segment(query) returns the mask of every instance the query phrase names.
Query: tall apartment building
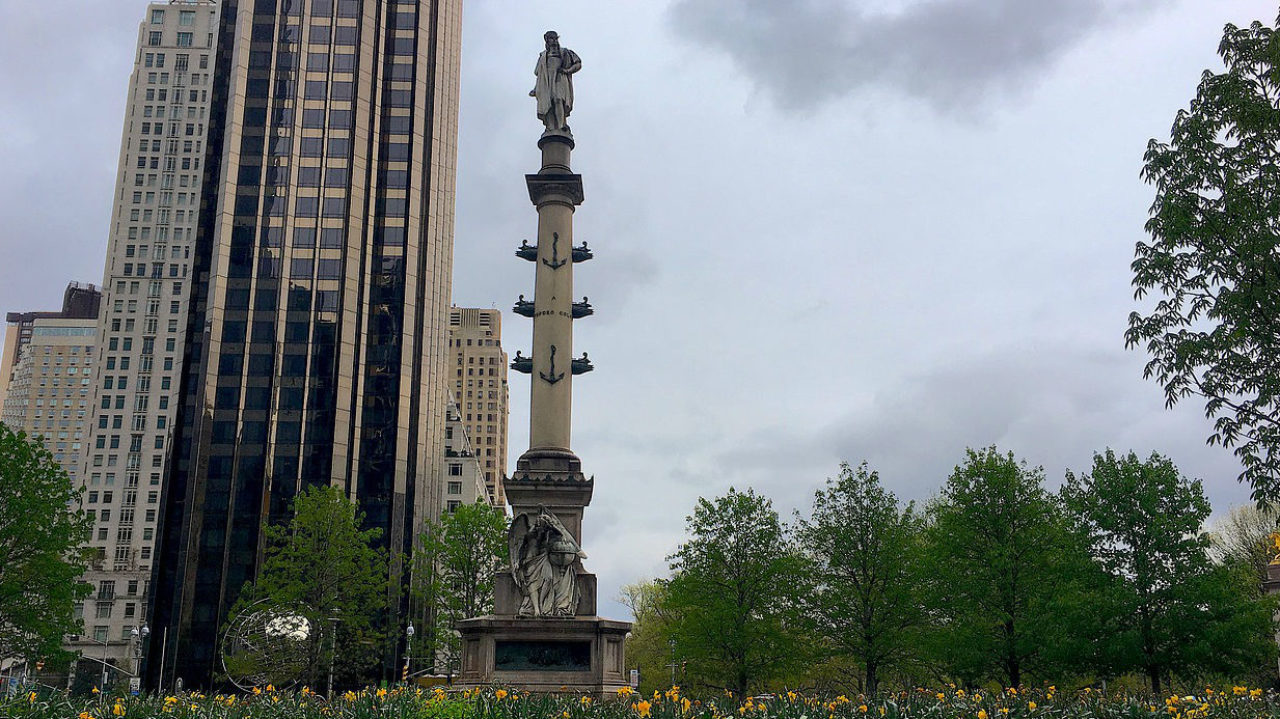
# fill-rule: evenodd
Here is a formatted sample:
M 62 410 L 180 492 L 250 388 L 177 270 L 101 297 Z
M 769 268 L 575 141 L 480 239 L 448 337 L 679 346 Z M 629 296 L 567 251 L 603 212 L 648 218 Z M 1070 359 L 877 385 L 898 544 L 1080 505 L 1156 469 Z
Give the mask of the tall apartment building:
M 0 353 L 0 407 L 3 407 L 12 376 L 33 338 L 35 321 L 42 319 L 97 319 L 102 295 L 98 288 L 91 284 L 71 282 L 64 292 L 62 310 L 54 312 L 9 312 L 6 317 L 7 325 L 3 349 Z
M 69 318 L 56 313 L 39 313 L 47 316 L 32 318 L 26 328 L 26 339 L 21 356 L 14 365 L 0 420 L 12 430 L 41 438 L 57 463 L 75 480 L 79 471 L 88 422 L 91 415 L 92 373 L 95 356 L 94 348 L 97 332 L 97 319 Z
M 482 467 L 490 503 L 497 507 L 506 506 L 503 485 L 507 461 L 509 399 L 508 376 L 508 358 L 501 345 L 501 312 L 497 310 L 452 307 L 449 324 L 453 392 L 465 432 Z
M 134 69 L 130 77 L 104 273 L 91 415 L 80 477 L 95 517 L 92 544 L 98 555 L 85 579 L 96 591 L 83 608 L 86 633 L 69 647 L 129 668 L 131 630 L 145 623 L 147 590 L 155 557 L 160 504 L 178 396 L 191 281 L 191 267 L 202 195 L 212 101 L 214 46 L 221 7 L 213 0 L 176 0 L 148 4 L 139 30 Z
M 221 144 L 216 166 L 207 167 L 203 216 L 197 242 L 173 463 L 165 493 L 161 552 L 156 567 L 149 671 L 191 686 L 209 684 L 214 677 L 220 629 L 245 583 L 254 578 L 265 548 L 263 526 L 287 519 L 291 501 L 306 485 L 327 484 L 342 488 L 360 507 L 394 555 L 407 554 L 424 521 L 439 514 L 447 400 L 445 370 L 451 273 L 462 0 L 224 0 L 215 78 L 212 136 Z
M 446 429 L 444 473 L 439 482 L 439 487 L 442 493 L 442 507 L 445 512 L 452 512 L 464 504 L 473 504 L 480 500 L 492 504 L 481 465 L 481 459 L 469 440 L 454 398 L 450 392 Z

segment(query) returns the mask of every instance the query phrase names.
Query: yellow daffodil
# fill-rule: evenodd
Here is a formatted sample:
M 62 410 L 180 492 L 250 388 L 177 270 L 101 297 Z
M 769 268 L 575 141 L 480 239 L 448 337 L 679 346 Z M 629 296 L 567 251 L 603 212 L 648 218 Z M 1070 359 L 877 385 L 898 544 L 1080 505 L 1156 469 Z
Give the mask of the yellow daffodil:
M 1029 701 L 1031 702 L 1028 702 L 1028 708 L 1030 711 L 1034 711 L 1037 707 L 1037 703 L 1033 701 Z
M 977 719 L 988 719 L 988 713 L 984 710 L 979 710 L 977 714 Z
M 114 705 L 112 709 L 112 714 L 117 717 L 121 717 L 125 716 L 126 710 L 122 703 L 117 701 Z
M 495 698 L 500 701 L 506 698 L 509 694 L 506 690 L 498 689 L 495 693 Z
M 858 707 L 859 712 L 864 714 L 868 712 L 868 706 L 865 704 L 863 704 Z
M 635 693 L 631 687 L 627 686 L 623 686 L 617 690 L 617 695 L 620 697 L 627 697 Z
M 647 701 L 642 700 L 634 705 L 634 708 L 639 717 L 650 717 L 651 704 Z
M 591 697 L 587 696 L 580 697 L 580 704 L 583 706 L 589 706 L 593 701 Z

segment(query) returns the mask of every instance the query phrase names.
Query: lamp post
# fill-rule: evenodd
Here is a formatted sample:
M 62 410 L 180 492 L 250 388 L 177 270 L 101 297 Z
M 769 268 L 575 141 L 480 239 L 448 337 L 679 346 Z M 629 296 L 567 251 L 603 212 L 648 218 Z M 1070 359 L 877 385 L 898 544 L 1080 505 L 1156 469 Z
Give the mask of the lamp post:
M 331 701 L 333 694 L 334 670 L 334 663 L 336 651 L 337 626 L 340 620 L 336 614 L 336 610 L 333 611 L 334 616 L 330 616 L 329 620 L 331 624 L 331 648 L 329 660 L 327 687 L 327 696 Z
M 402 677 L 402 682 L 408 682 L 410 671 L 410 665 L 412 653 L 412 643 L 415 633 L 415 629 L 411 621 L 410 621 L 405 631 L 407 639 L 404 666 Z
M 144 650 L 143 645 L 150 633 L 149 626 L 144 623 L 141 627 L 135 626 L 130 632 L 132 651 L 132 676 L 130 680 L 130 693 L 136 694 L 141 691 L 140 670 Z
M 670 638 L 668 643 L 671 651 L 671 660 L 669 666 L 671 670 L 671 687 L 676 686 L 676 673 L 678 666 L 676 659 L 676 638 Z

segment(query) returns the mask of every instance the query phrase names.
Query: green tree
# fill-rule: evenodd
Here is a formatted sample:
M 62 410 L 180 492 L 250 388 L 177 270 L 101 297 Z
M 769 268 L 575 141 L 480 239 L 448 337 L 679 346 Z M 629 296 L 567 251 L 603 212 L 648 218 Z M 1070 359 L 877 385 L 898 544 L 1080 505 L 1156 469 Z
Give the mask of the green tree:
M 460 638 L 453 625 L 460 620 L 492 613 L 494 606 L 494 574 L 502 565 L 508 550 L 506 542 L 509 523 L 504 511 L 481 502 L 470 505 L 462 505 L 429 525 L 422 535 L 415 559 L 418 614 L 423 617 L 422 638 L 415 642 L 415 655 L 429 657 L 436 669 L 451 672 L 457 671 L 461 650 Z
M 1277 554 L 1271 537 L 1280 527 L 1280 513 L 1271 508 L 1260 508 L 1255 505 L 1245 505 L 1232 508 L 1226 516 L 1214 522 L 1210 529 L 1210 555 L 1216 563 L 1234 563 L 1251 568 L 1259 590 L 1267 578 L 1267 567 Z
M 255 583 L 246 585 L 232 616 L 250 607 L 266 607 L 307 618 L 314 630 L 309 635 L 311 663 L 306 682 L 316 687 L 332 662 L 336 645 L 337 674 L 346 681 L 377 677 L 387 635 L 384 625 L 388 599 L 388 553 L 376 545 L 381 536 L 381 529 L 361 530 L 364 516 L 339 488 L 313 485 L 295 498 L 290 523 L 266 528 L 267 547 L 261 571 Z
M 1146 313 L 1131 313 L 1125 341 L 1129 347 L 1145 344 L 1150 357 L 1144 375 L 1156 378 L 1163 388 L 1168 406 L 1192 395 L 1204 397 L 1206 416 L 1216 420 L 1208 442 L 1234 448 L 1244 467 L 1240 479 L 1251 483 L 1256 501 L 1280 501 L 1280 234 L 1280 38 L 1274 29 L 1257 22 L 1244 29 L 1227 24 L 1219 49 L 1226 70 L 1219 73 L 1205 71 L 1190 107 L 1177 113 L 1168 143 L 1150 140 L 1145 156 L 1144 179 L 1157 187 L 1146 229 L 1152 240 L 1138 243 L 1132 266 L 1137 299 L 1154 292 L 1160 300 Z
M 1060 510 L 1043 486 L 1043 468 L 1032 468 L 993 447 L 977 452 L 968 449 L 966 463 L 954 469 L 939 497 L 929 508 L 928 550 L 929 602 L 935 623 L 927 637 L 934 657 L 947 672 L 968 683 L 988 676 L 1018 687 L 1030 672 L 1050 670 L 1055 660 L 1054 644 L 1065 629 L 1056 604 L 1077 580 L 1070 532 Z
M 87 568 L 88 555 L 84 547 L 90 538 L 92 522 L 79 508 L 81 492 L 74 489 L 69 478 L 41 443 L 0 424 L 0 523 L 0 657 L 20 657 L 30 661 L 44 659 L 54 666 L 64 666 L 71 656 L 60 648 L 64 635 L 79 633 L 81 622 L 75 617 L 75 603 L 89 595 L 91 586 L 79 580 Z
M 1248 589 L 1252 570 L 1242 565 L 1216 565 L 1210 560 L 1208 538 L 1201 528 L 1211 509 L 1200 482 L 1186 479 L 1170 460 L 1155 453 L 1145 462 L 1132 452 L 1122 458 L 1110 450 L 1095 456 L 1091 474 L 1076 475 L 1069 472 L 1061 494 L 1077 525 L 1087 534 L 1091 554 L 1111 579 L 1110 600 L 1098 606 L 1109 627 L 1102 655 L 1116 672 L 1137 671 L 1145 675 L 1156 695 L 1174 675 L 1197 676 L 1216 671 L 1230 674 L 1254 668 L 1276 651 L 1271 634 L 1271 604 Z
M 806 597 L 805 608 L 813 634 L 822 637 L 832 654 L 854 661 L 862 671 L 861 690 L 875 695 L 883 674 L 903 666 L 911 657 L 924 616 L 917 590 L 920 575 L 922 522 L 911 505 L 901 507 L 895 495 L 884 488 L 877 474 L 864 463 L 855 470 L 846 463 L 841 466 L 840 475 L 815 494 L 810 518 L 797 520 L 796 541 L 810 556 L 816 571 L 814 591 Z
M 667 598 L 668 594 L 667 581 L 659 579 L 622 586 L 619 600 L 630 609 L 633 617 L 633 625 L 631 635 L 627 641 L 626 656 L 630 668 L 640 669 L 640 693 L 646 695 L 655 690 L 666 689 L 672 682 L 672 649 L 670 642 L 673 636 L 673 619 Z M 680 681 L 680 667 L 676 666 L 676 683 Z
M 727 494 L 713 500 L 700 498 L 686 524 L 689 540 L 668 558 L 673 575 L 668 585 L 667 603 L 674 619 L 673 635 L 680 660 L 688 662 L 688 678 L 706 686 L 730 690 L 740 697 L 752 690 L 764 689 L 804 666 L 807 644 L 801 634 L 799 604 L 807 577 L 803 561 L 793 547 L 770 500 L 751 491 L 739 492 L 731 488 Z

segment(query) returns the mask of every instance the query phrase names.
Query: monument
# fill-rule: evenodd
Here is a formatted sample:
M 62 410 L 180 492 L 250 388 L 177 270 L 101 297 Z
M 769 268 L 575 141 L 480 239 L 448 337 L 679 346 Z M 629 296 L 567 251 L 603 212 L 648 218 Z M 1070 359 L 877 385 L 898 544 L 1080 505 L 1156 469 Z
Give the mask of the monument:
M 576 53 L 560 46 L 557 33 L 548 32 L 535 69 L 536 83 L 532 92 L 544 130 L 538 144 L 542 156 L 539 172 L 525 176 L 530 197 L 538 212 L 537 245 L 522 242 L 515 256 L 535 264 L 535 293 L 532 303 L 521 296 L 513 311 L 533 320 L 533 348 L 530 357 L 517 352 L 512 369 L 532 376 L 530 444 L 504 488 L 515 517 L 509 534 L 510 566 L 495 579 L 495 614 L 458 622 L 463 648 L 459 682 L 465 686 L 503 685 L 543 692 L 580 692 L 598 695 L 614 692 L 628 683 L 624 657 L 625 640 L 631 624 L 597 617 L 596 577 L 583 566 L 582 518 L 593 492 L 594 478 L 588 478 L 570 447 L 572 379 L 595 369 L 586 354 L 573 358 L 573 322 L 594 312 L 587 300 L 573 301 L 573 267 L 594 257 L 587 245 L 573 246 L 573 217 L 584 198 L 582 176 L 572 173 L 570 157 L 575 145 L 568 121 L 574 105 L 573 76 L 583 66 Z

